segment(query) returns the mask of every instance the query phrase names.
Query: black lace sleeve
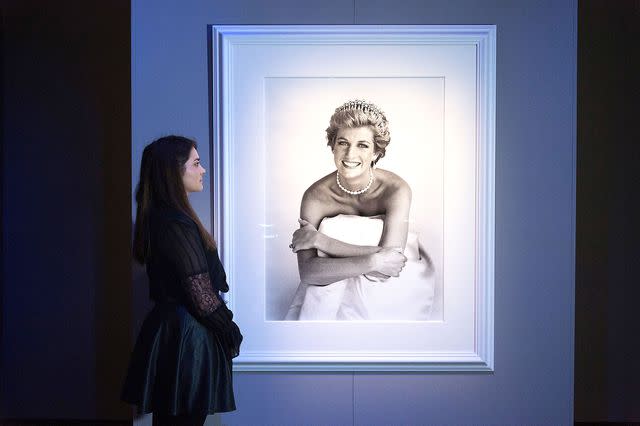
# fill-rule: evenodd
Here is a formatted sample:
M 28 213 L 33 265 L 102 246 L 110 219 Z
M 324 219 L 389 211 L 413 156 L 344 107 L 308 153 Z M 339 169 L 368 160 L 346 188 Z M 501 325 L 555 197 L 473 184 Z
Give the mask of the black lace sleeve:
M 199 318 L 204 317 L 224 305 L 216 293 L 211 284 L 206 256 L 197 227 L 193 224 L 172 221 L 166 224 L 161 246 L 164 256 L 170 262 L 181 285 L 185 303 L 193 315 Z
M 194 223 L 179 221 L 172 221 L 165 226 L 160 246 L 165 258 L 169 260 L 181 285 L 185 304 L 190 313 L 209 328 L 217 333 L 226 347 L 229 357 L 238 356 L 242 336 L 237 326 L 233 321 L 233 314 L 226 306 L 220 297 L 218 291 L 213 288 L 209 273 L 206 254 L 198 229 Z

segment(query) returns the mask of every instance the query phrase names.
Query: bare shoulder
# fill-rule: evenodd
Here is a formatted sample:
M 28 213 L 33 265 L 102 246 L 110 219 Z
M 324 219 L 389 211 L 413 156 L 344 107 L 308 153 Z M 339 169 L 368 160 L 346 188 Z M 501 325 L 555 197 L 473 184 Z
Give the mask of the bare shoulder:
M 332 180 L 334 173 L 330 173 L 315 182 L 306 189 L 303 195 L 302 200 L 302 204 L 309 203 L 325 202 L 330 199 L 331 194 L 330 187 L 330 183 Z
M 406 198 L 411 199 L 412 193 L 409 184 L 400 176 L 390 171 L 382 169 L 377 169 L 377 173 L 384 187 L 384 191 L 388 199 L 389 198 L 400 199 Z
M 304 193 L 301 201 L 300 210 L 300 217 L 310 222 L 317 228 L 322 218 L 328 215 L 327 206 L 333 205 L 331 196 L 330 183 L 334 173 L 330 173 L 312 184 Z

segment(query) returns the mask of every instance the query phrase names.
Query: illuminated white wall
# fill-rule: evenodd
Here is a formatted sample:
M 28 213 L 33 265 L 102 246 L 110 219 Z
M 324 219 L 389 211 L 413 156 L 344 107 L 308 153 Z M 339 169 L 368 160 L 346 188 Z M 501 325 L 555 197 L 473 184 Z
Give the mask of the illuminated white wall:
M 135 182 L 143 144 L 159 134 L 177 131 L 207 141 L 210 136 L 206 25 L 215 24 L 493 24 L 497 25 L 496 206 L 495 372 L 491 374 L 295 373 L 236 373 L 234 379 L 238 412 L 222 415 L 222 422 L 230 425 L 307 424 L 311 418 L 315 424 L 350 425 L 422 424 L 572 424 L 573 371 L 574 215 L 576 0 L 537 2 L 493 2 L 424 0 L 328 1 L 315 3 L 275 0 L 268 3 L 250 0 L 234 2 L 194 0 L 180 2 L 137 0 L 132 2 L 133 165 Z M 196 209 L 203 218 L 211 217 L 210 193 L 203 193 L 196 196 Z M 395 134 L 388 153 L 395 156 L 403 142 Z M 292 232 L 297 214 L 285 218 Z M 323 145 L 321 124 L 319 135 L 313 144 Z M 389 157 L 380 166 L 390 168 Z M 208 148 L 200 152 L 207 159 Z

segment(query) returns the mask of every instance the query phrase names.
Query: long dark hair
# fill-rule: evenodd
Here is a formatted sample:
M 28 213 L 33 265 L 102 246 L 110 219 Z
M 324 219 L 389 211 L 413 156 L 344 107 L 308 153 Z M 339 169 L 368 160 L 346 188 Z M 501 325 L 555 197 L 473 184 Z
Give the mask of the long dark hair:
M 134 229 L 133 252 L 134 258 L 143 265 L 149 257 L 149 246 L 150 240 L 149 229 L 150 213 L 152 208 L 163 206 L 174 208 L 188 216 L 196 223 L 205 246 L 211 250 L 215 248 L 215 243 L 211 235 L 207 232 L 194 211 L 188 199 L 182 179 L 183 173 L 192 148 L 197 149 L 197 142 L 181 136 L 172 135 L 160 138 L 145 147 L 142 158 L 139 182 L 136 188 L 136 201 L 137 205 L 136 220 Z

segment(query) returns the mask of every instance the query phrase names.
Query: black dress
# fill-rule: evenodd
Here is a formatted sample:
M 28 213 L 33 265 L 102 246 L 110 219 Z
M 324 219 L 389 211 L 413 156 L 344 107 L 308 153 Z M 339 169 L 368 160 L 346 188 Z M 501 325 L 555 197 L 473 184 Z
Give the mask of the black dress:
M 235 404 L 232 385 L 232 358 L 238 355 L 242 336 L 237 326 L 232 320 L 233 316 L 218 293 L 228 291 L 225 272 L 216 251 L 208 251 L 203 244 L 196 224 L 186 215 L 173 209 L 152 209 L 150 220 L 150 247 L 147 268 L 150 284 L 150 297 L 156 304 L 144 321 L 132 354 L 122 393 L 122 400 L 138 406 L 140 413 L 154 412 L 175 415 L 210 414 L 235 410 Z

